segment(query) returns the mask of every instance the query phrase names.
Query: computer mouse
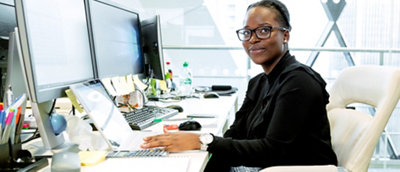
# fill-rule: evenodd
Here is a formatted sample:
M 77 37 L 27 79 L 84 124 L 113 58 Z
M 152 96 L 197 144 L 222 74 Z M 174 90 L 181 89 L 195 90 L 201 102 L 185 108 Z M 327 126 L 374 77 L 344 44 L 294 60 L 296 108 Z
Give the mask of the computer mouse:
M 180 124 L 178 128 L 180 129 L 178 130 L 200 130 L 201 128 L 201 124 L 199 122 L 192 120 L 188 120 L 190 121 L 186 121 Z
M 205 98 L 219 98 L 219 94 L 216 92 L 211 92 L 213 91 L 209 92 L 205 92 L 203 96 Z
M 54 172 L 72 171 L 76 171 L 79 172 L 81 167 L 79 154 L 77 152 L 63 151 L 64 152 L 60 152 L 53 154 L 52 158 L 51 167 L 51 171 Z
M 175 109 L 179 111 L 177 112 L 183 112 L 184 111 L 182 107 L 179 105 L 168 105 L 167 108 Z

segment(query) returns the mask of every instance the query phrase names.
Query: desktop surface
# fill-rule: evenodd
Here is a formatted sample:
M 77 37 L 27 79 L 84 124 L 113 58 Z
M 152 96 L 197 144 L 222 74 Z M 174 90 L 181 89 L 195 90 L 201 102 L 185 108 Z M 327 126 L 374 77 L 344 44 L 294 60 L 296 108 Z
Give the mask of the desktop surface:
M 214 118 L 202 118 L 194 119 L 202 125 L 202 129 L 199 131 L 191 131 L 189 132 L 204 133 L 208 132 L 216 135 L 221 136 L 224 131 L 224 128 L 227 124 L 231 115 L 236 111 L 237 99 L 237 95 L 229 96 L 222 96 L 218 99 L 190 98 L 179 102 L 175 102 L 172 104 L 178 104 L 186 110 L 183 112 L 179 113 L 168 120 L 164 120 L 148 128 L 144 131 L 136 131 L 139 132 L 148 132 L 146 131 L 156 132 L 163 131 L 163 126 L 166 124 L 179 124 L 187 120 L 187 115 L 198 112 L 199 113 L 212 113 L 217 116 Z M 128 169 L 133 169 L 132 163 L 140 164 L 135 167 L 139 169 L 143 168 L 148 169 L 145 171 L 158 171 L 157 167 L 153 167 L 154 163 L 157 163 L 162 166 L 168 163 L 170 165 L 162 168 L 164 172 L 170 168 L 175 171 L 183 167 L 182 166 L 188 169 L 184 171 L 195 172 L 203 171 L 207 163 L 210 154 L 206 151 L 194 150 L 192 151 L 187 151 L 176 153 L 169 153 L 168 157 L 171 158 L 151 160 L 153 159 L 117 158 L 107 159 L 99 164 L 92 166 L 82 166 L 80 171 L 109 171 L 121 169 L 121 170 Z M 46 150 L 41 146 L 42 142 L 38 139 L 27 144 L 23 145 L 23 149 L 27 149 L 31 151 L 33 155 L 50 155 L 52 154 L 50 150 Z M 148 105 L 157 105 L 163 107 L 168 106 L 170 103 L 154 102 L 149 102 Z M 40 171 L 50 171 L 50 167 L 46 167 Z M 182 165 L 172 166 L 171 164 L 184 164 Z M 51 158 L 49 163 L 51 165 Z

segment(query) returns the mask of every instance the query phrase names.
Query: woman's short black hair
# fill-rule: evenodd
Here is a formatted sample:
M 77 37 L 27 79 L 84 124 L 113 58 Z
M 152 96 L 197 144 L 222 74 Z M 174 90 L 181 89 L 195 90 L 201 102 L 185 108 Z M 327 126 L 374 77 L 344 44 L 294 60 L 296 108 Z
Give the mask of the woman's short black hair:
M 248 6 L 247 11 L 248 11 L 253 8 L 258 6 L 263 7 L 274 9 L 276 9 L 279 13 L 278 17 L 277 15 L 278 22 L 280 22 L 281 23 L 283 27 L 287 28 L 289 31 L 291 30 L 290 19 L 289 13 L 287 8 L 283 3 L 278 0 L 262 0 L 257 2 L 256 2 Z

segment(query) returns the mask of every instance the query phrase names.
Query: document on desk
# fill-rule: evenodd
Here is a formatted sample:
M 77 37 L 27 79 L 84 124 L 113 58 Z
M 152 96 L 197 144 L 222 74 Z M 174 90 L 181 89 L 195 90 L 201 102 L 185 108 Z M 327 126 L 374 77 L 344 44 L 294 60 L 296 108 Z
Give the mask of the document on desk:
M 107 160 L 94 166 L 85 166 L 81 168 L 81 172 L 88 171 L 121 171 L 156 172 L 186 172 L 189 170 L 190 158 L 188 157 L 183 157 L 175 156 L 173 157 L 157 157 L 135 158 L 117 158 L 113 159 L 113 158 Z

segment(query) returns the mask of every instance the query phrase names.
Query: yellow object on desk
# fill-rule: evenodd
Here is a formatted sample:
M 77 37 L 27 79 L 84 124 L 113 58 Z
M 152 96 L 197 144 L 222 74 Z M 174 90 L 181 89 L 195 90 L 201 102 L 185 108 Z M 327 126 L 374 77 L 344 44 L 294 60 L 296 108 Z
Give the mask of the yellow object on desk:
M 82 166 L 90 166 L 95 165 L 99 163 L 104 161 L 106 158 L 107 152 L 105 151 L 82 151 L 80 152 L 79 153 L 80 161 Z
M 84 111 L 83 109 L 78 102 L 75 96 L 70 89 L 66 89 L 68 90 L 65 90 L 65 92 L 67 96 L 71 102 L 72 104 L 75 108 L 76 109 L 77 109 L 79 113 L 83 113 Z
M 160 89 L 164 91 L 167 91 L 168 90 L 167 85 L 165 80 L 161 80 L 159 81 L 160 83 Z

